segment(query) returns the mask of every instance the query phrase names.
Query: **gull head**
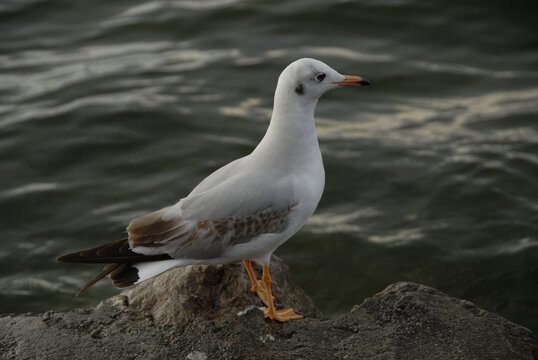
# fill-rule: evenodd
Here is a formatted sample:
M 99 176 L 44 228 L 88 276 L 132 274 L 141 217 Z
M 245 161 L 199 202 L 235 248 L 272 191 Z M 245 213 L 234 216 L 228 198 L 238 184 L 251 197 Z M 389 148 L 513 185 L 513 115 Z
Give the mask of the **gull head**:
M 292 63 L 286 67 L 279 77 L 277 89 L 296 98 L 300 101 L 301 99 L 308 100 L 316 100 L 328 91 L 343 86 L 365 86 L 370 84 L 369 81 L 359 76 L 343 75 L 339 73 L 324 63 L 318 60 L 309 58 L 302 58 Z

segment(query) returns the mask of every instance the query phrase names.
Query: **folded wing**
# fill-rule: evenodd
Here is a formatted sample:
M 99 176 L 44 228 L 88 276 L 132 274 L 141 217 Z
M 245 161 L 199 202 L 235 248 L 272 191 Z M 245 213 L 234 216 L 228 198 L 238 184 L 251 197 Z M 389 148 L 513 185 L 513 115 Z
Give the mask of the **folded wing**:
M 127 228 L 128 237 L 87 250 L 80 251 L 59 257 L 57 261 L 85 263 L 104 263 L 109 264 L 77 293 L 78 295 L 102 278 L 108 275 L 116 287 L 125 287 L 144 280 L 174 266 L 181 266 L 191 263 L 202 263 L 207 259 L 221 259 L 231 247 L 253 241 L 262 234 L 277 234 L 286 230 L 290 223 L 290 216 L 296 205 L 293 201 L 293 189 L 280 183 L 271 184 L 271 188 L 261 187 L 259 179 L 243 174 L 242 186 L 238 187 L 234 181 L 215 182 L 215 186 L 200 192 L 194 192 L 177 204 L 132 220 Z M 141 271 L 149 268 L 152 261 L 158 271 Z M 151 274 L 146 277 L 145 273 Z
M 171 220 L 166 218 L 166 211 L 154 213 L 133 220 L 127 229 L 129 236 L 129 241 L 132 251 L 149 256 L 156 256 L 163 253 L 177 259 L 194 259 L 199 260 L 217 258 L 232 246 L 248 242 L 263 234 L 274 233 L 279 233 L 285 230 L 289 223 L 289 215 L 293 208 L 292 206 L 281 210 L 276 210 L 272 207 L 260 210 L 250 215 L 230 216 L 221 219 L 196 221 L 185 220 L 180 217 Z

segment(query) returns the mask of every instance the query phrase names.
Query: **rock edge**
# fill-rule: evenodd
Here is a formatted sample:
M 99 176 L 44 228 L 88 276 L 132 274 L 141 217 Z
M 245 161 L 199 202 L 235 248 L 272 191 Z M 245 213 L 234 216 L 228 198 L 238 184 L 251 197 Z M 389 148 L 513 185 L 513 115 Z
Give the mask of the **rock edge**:
M 530 330 L 479 308 L 469 301 L 452 298 L 434 288 L 407 282 L 393 284 L 335 320 L 324 319 L 307 295 L 289 280 L 288 268 L 276 257 L 270 265 L 279 306 L 292 306 L 305 315 L 305 319 L 279 324 L 263 319 L 259 300 L 249 292 L 250 283 L 240 265 L 234 264 L 219 266 L 194 266 L 173 270 L 103 302 L 93 309 L 77 309 L 66 312 L 49 312 L 33 315 L 10 315 L 0 317 L 0 359 L 89 359 L 104 358 L 127 359 L 313 359 L 538 359 L 538 340 Z

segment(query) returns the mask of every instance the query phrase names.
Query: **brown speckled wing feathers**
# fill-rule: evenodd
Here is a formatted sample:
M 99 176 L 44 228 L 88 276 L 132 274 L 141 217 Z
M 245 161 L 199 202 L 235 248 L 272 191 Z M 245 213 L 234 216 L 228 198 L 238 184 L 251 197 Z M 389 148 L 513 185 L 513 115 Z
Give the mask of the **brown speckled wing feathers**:
M 161 250 L 171 255 L 175 258 L 193 258 L 202 259 L 216 256 L 228 247 L 248 242 L 262 234 L 282 232 L 288 225 L 288 217 L 292 207 L 277 212 L 271 208 L 267 208 L 252 215 L 247 216 L 227 217 L 223 219 L 198 221 L 186 220 L 179 217 L 174 219 L 163 219 L 163 213 L 157 212 L 136 219 L 131 222 L 127 229 L 131 246 L 136 251 L 145 252 L 145 248 L 150 251 Z

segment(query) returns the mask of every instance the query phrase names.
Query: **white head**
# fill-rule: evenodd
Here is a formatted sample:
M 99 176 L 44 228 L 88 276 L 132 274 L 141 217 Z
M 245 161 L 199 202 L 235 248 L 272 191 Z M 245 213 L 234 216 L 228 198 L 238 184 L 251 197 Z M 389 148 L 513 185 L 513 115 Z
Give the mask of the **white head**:
M 369 85 L 368 81 L 358 76 L 354 76 L 342 75 L 324 63 L 318 60 L 309 58 L 302 58 L 288 65 L 281 74 L 278 81 L 277 92 L 286 94 L 286 97 L 293 97 L 295 102 L 310 101 L 315 101 L 327 91 L 343 86 L 362 86 Z
M 275 93 L 273 111 L 270 124 L 265 136 L 256 149 L 264 149 L 266 145 L 272 147 L 279 146 L 285 151 L 297 151 L 297 149 L 290 150 L 289 147 L 300 142 L 304 144 L 305 139 L 311 139 L 317 146 L 317 140 L 314 119 L 314 113 L 318 99 L 327 91 L 343 86 L 362 86 L 369 85 L 368 81 L 358 76 L 342 75 L 321 61 L 309 58 L 304 58 L 296 61 L 287 66 L 280 75 Z M 311 147 L 305 146 L 306 151 L 310 151 Z

